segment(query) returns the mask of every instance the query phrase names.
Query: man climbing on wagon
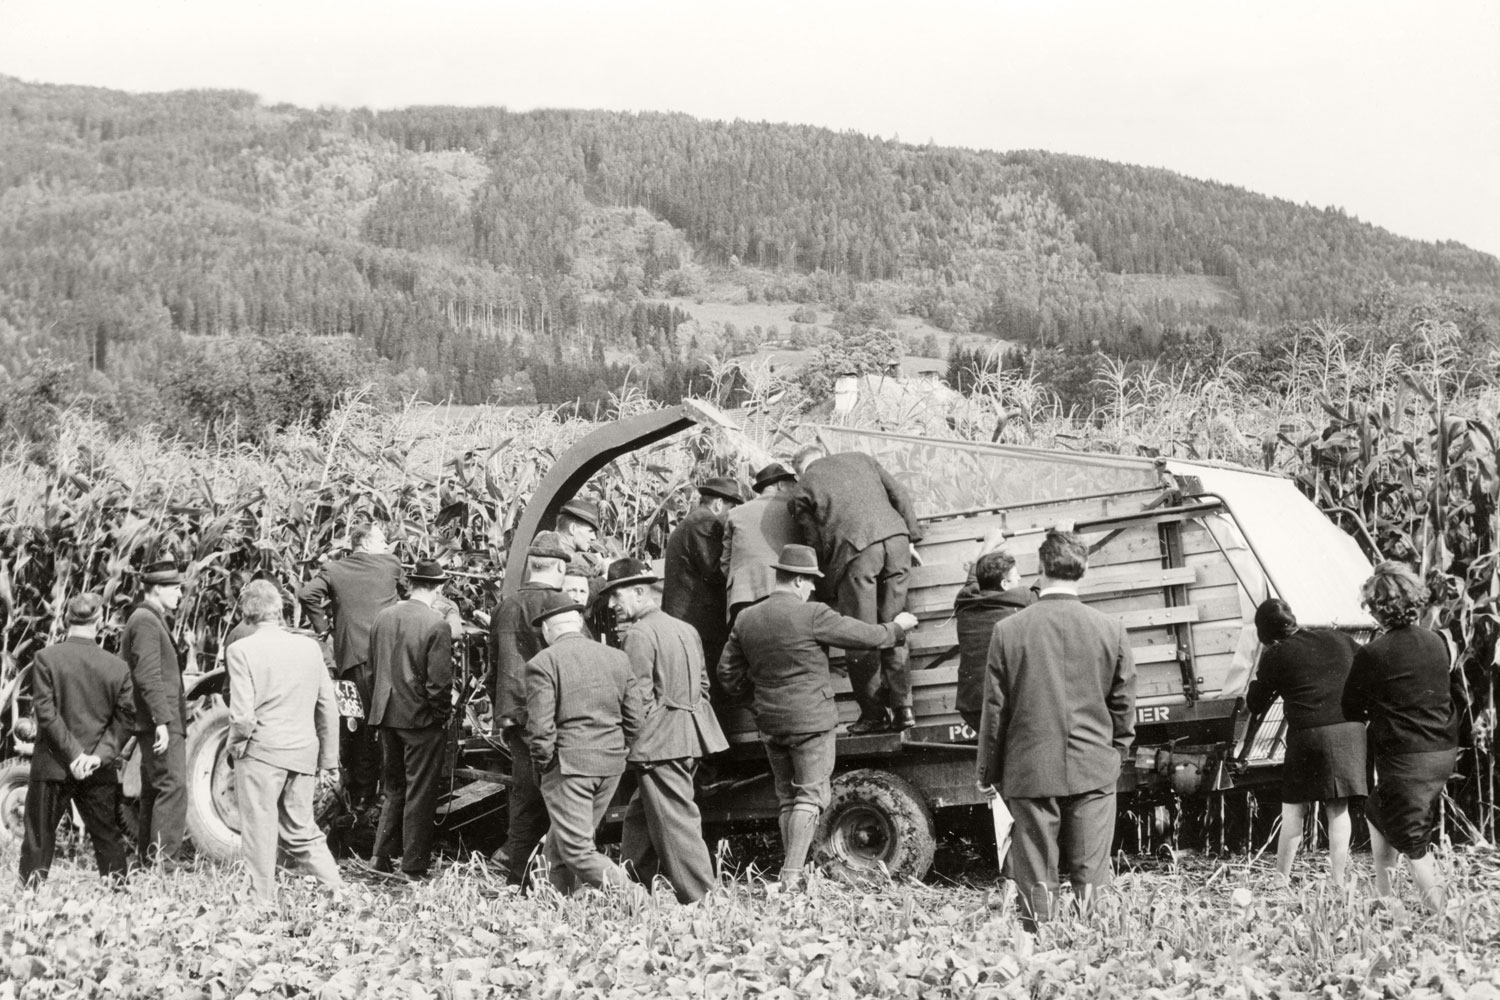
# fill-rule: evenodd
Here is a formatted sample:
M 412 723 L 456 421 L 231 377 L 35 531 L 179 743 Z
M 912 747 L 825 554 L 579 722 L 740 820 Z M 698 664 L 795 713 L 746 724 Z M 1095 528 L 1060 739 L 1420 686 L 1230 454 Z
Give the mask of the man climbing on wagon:
M 808 544 L 814 549 L 827 576 L 836 609 L 842 614 L 871 624 L 889 622 L 905 609 L 913 545 L 922 536 L 909 492 L 869 455 L 851 452 L 828 455 L 820 445 L 808 445 L 793 456 L 799 479 L 788 504 Z M 851 684 L 860 707 L 860 718 L 848 728 L 851 734 L 903 730 L 914 726 L 909 668 L 905 647 L 892 645 L 880 651 L 848 652 L 846 659 Z
M 828 660 L 829 645 L 847 650 L 884 649 L 901 644 L 918 620 L 905 610 L 894 615 L 892 623 L 872 624 L 839 614 L 822 603 L 808 601 L 820 572 L 815 553 L 808 545 L 787 545 L 775 564 L 775 589 L 768 598 L 744 610 L 736 621 L 718 668 L 721 685 L 730 698 L 753 694 L 752 709 L 771 770 L 779 806 L 779 821 L 785 856 L 780 881 L 791 889 L 799 886 L 820 815 L 830 800 L 838 719 Z

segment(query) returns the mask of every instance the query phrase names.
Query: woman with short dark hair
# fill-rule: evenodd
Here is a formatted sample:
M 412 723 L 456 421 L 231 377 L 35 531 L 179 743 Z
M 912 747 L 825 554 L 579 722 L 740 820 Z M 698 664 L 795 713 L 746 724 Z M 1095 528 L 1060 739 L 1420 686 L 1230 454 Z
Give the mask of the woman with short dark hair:
M 1335 884 L 1344 884 L 1351 830 L 1348 808 L 1350 799 L 1366 795 L 1364 725 L 1346 719 L 1339 705 L 1358 645 L 1352 637 L 1334 628 L 1301 628 L 1291 608 L 1281 599 L 1272 598 L 1258 606 L 1255 617 L 1258 636 L 1265 649 L 1246 700 L 1251 713 L 1265 713 L 1279 695 L 1284 702 L 1287 731 L 1281 795 L 1282 809 L 1277 861 L 1279 875 L 1287 881 L 1301 844 L 1309 805 L 1323 802 L 1327 819 L 1330 873 Z
M 1342 699 L 1344 713 L 1351 719 L 1369 719 L 1369 737 L 1375 757 L 1376 785 L 1364 808 L 1371 834 L 1377 896 L 1391 893 L 1391 873 L 1405 855 L 1423 902 L 1436 913 L 1442 910 L 1445 899 L 1440 877 L 1429 850 L 1436 824 L 1437 802 L 1456 762 L 1458 717 L 1451 689 L 1450 660 L 1446 644 L 1440 635 L 1415 623 L 1427 601 L 1426 588 L 1406 564 L 1388 560 L 1379 564 L 1360 590 L 1363 602 L 1385 631 L 1357 653 Z

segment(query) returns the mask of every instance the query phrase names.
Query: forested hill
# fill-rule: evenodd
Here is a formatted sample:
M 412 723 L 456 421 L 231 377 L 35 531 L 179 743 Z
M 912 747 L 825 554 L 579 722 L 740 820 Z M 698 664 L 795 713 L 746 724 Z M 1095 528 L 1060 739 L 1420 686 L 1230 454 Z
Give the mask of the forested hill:
M 683 313 L 646 306 L 670 295 L 690 304 L 709 272 L 732 268 L 751 295 L 845 309 L 872 301 L 954 331 L 986 332 L 1034 343 L 1098 342 L 1113 349 L 1149 353 L 1165 330 L 1186 325 L 1261 326 L 1350 312 L 1379 288 L 1428 286 L 1490 328 L 1500 311 L 1500 262 L 1457 244 L 1406 240 L 1335 210 L 1316 209 L 1162 171 L 1036 151 L 1001 153 L 912 145 L 810 127 L 701 121 L 683 115 L 429 107 L 380 112 L 265 107 L 251 93 L 211 91 L 137 95 L 91 88 L 35 85 L 0 76 L 0 352 L 43 345 L 114 375 L 148 370 L 179 349 L 184 337 L 283 332 L 351 336 L 401 367 L 425 372 L 424 391 L 480 401 L 499 380 L 529 370 L 540 396 L 573 358 L 602 364 L 604 348 L 628 348 L 659 364 L 688 354 L 675 332 Z

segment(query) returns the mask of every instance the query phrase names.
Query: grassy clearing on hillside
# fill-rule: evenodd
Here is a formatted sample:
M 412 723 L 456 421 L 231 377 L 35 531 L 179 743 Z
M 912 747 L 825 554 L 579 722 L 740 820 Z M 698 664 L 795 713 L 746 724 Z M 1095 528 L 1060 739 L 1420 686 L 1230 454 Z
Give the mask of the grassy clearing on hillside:
M 233 867 L 201 866 L 171 877 L 140 875 L 126 895 L 107 892 L 87 864 L 61 863 L 43 889 L 24 893 L 10 879 L 0 879 L 0 934 L 7 951 L 0 973 L 0 997 L 398 997 L 402 998 L 533 997 L 1136 997 L 1279 996 L 1500 998 L 1500 868 L 1494 852 L 1462 851 L 1444 859 L 1455 900 L 1441 921 L 1405 905 L 1375 906 L 1363 886 L 1350 895 L 1335 890 L 1304 863 L 1294 889 L 1276 889 L 1270 865 L 1233 858 L 1123 875 L 1094 920 L 1057 920 L 1032 939 L 1021 933 L 998 885 L 947 886 L 895 883 L 859 889 L 820 879 L 805 896 L 784 897 L 753 880 L 733 881 L 694 907 L 680 907 L 665 894 L 639 912 L 608 896 L 518 898 L 478 863 L 450 867 L 429 884 L 352 883 L 351 898 L 339 908 L 303 879 L 288 883 L 281 912 L 255 911 L 236 899 L 241 874 Z M 14 871 L 15 847 L 0 850 L 0 863 Z M 1368 877 L 1368 857 L 1360 857 L 1355 868 Z

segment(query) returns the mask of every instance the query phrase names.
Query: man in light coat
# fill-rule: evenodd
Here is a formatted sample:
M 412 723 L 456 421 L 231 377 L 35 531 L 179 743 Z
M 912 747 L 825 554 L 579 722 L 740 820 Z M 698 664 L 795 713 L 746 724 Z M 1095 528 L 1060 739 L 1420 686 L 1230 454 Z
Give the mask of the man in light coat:
M 827 649 L 880 649 L 904 642 L 906 633 L 917 626 L 917 619 L 908 612 L 898 613 L 890 623 L 872 624 L 839 614 L 823 603 L 808 601 L 820 573 L 815 552 L 808 546 L 788 544 L 773 567 L 777 573 L 775 590 L 769 598 L 747 609 L 738 617 L 717 670 L 726 694 L 735 698 L 753 692 L 752 709 L 773 776 L 785 857 L 780 880 L 790 888 L 799 887 L 821 813 L 830 802 L 838 720 Z
M 771 463 L 756 473 L 753 485 L 757 497 L 748 503 L 728 510 L 725 522 L 721 569 L 726 580 L 728 619 L 731 626 L 741 610 L 768 597 L 775 588 L 775 571 L 772 567 L 787 544 L 801 544 L 802 534 L 786 502 L 796 484 L 796 476 L 779 463 Z M 708 658 L 710 668 L 716 667 L 717 659 Z
M 709 700 L 709 682 L 699 635 L 690 625 L 662 611 L 652 585 L 658 581 L 646 562 L 623 558 L 610 565 L 603 589 L 621 622 L 627 623 L 622 646 L 634 669 L 644 717 L 639 735 L 629 752 L 628 765 L 637 777 L 637 788 L 628 805 L 622 832 L 622 861 L 648 887 L 659 873 L 666 877 L 681 903 L 696 902 L 715 885 L 713 864 L 703 837 L 701 815 L 695 801 L 694 778 L 700 758 L 724 750 L 728 746 Z
M 234 776 L 240 814 L 241 852 L 257 902 L 275 904 L 277 849 L 337 893 L 342 889 L 342 878 L 312 812 L 319 773 L 331 773 L 337 766 L 339 716 L 334 687 L 317 640 L 282 628 L 282 594 L 270 580 L 253 580 L 239 597 L 243 620 L 255 630 L 228 646 L 226 660 L 230 683 L 230 729 L 228 753 L 235 762 Z
M 135 700 L 135 728 L 141 755 L 141 790 L 139 802 L 138 858 L 142 865 L 160 864 L 165 871 L 176 869 L 185 835 L 187 807 L 186 772 L 186 710 L 182 660 L 167 624 L 167 616 L 176 611 L 183 597 L 183 579 L 174 561 L 166 559 L 147 566 L 142 576 L 143 589 L 140 601 L 132 608 L 121 637 L 120 654 L 130 667 Z
M 365 720 L 349 719 L 339 734 L 344 790 L 356 812 L 368 812 L 377 806 L 382 759 L 376 731 L 369 720 L 373 679 L 370 651 L 370 631 L 378 613 L 397 604 L 401 567 L 397 557 L 389 552 L 386 534 L 380 523 L 354 524 L 349 534 L 352 553 L 326 563 L 296 595 L 314 630 L 321 634 L 331 631 L 338 680 L 353 683 Z
M 905 607 L 914 542 L 922 537 L 910 494 L 871 456 L 853 451 L 829 455 L 818 444 L 802 448 L 793 459 L 799 479 L 788 504 L 808 544 L 817 552 L 839 613 L 870 623 L 890 622 Z M 876 651 L 849 652 L 846 659 L 850 681 L 860 708 L 860 718 L 849 728 L 852 734 L 906 729 L 914 725 L 909 665 L 904 645 Z
M 101 649 L 95 639 L 102 619 L 102 598 L 89 594 L 72 597 L 66 608 L 67 633 L 63 640 L 37 653 L 31 664 L 32 703 L 39 728 L 25 798 L 24 835 L 20 855 L 20 878 L 23 884 L 46 878 L 54 857 L 58 824 L 75 803 L 93 844 L 98 872 L 106 879 L 123 879 L 127 868 L 127 854 L 118 819 L 119 793 L 118 755 L 132 728 L 133 696 L 130 672 L 125 662 Z
M 1015 818 L 1010 859 L 1024 926 L 1030 931 L 1052 914 L 1060 867 L 1069 873 L 1076 901 L 1085 906 L 1094 892 L 1110 883 L 1109 850 L 1114 830 L 1116 783 L 1134 737 L 1135 667 L 1122 623 L 1079 602 L 1078 586 L 1088 566 L 1088 546 L 1071 530 L 1052 530 L 1039 548 L 1042 576 L 1037 602 L 1000 621 L 993 630 L 987 659 L 977 758 L 977 778 L 980 786 L 997 790 Z
M 709 662 L 716 663 L 728 634 L 724 574 L 721 566 L 726 515 L 742 502 L 739 485 L 733 478 L 717 477 L 708 479 L 698 486 L 699 502 L 670 533 L 663 554 L 663 590 L 661 608 L 667 615 L 688 623 L 697 631 Z
M 372 865 L 377 871 L 392 872 L 395 852 L 401 851 L 401 874 L 417 880 L 428 876 L 447 725 L 452 711 L 452 633 L 446 620 L 432 608 L 447 577 L 440 564 L 428 559 L 418 563 L 409 576 L 411 597 L 377 614 L 370 635 L 370 652 L 374 673 L 369 723 L 379 728 L 384 762 L 383 774 L 384 800 L 372 855 Z
M 638 736 L 642 720 L 640 695 L 628 655 L 618 650 L 587 639 L 583 634 L 582 606 L 559 594 L 551 595 L 532 623 L 542 629 L 547 646 L 527 664 L 527 743 L 539 779 L 551 822 L 546 849 L 550 883 L 562 893 L 571 893 L 579 881 L 594 887 L 630 888 L 631 883 L 625 870 L 598 851 L 594 836 L 625 769 L 628 750 Z

